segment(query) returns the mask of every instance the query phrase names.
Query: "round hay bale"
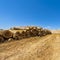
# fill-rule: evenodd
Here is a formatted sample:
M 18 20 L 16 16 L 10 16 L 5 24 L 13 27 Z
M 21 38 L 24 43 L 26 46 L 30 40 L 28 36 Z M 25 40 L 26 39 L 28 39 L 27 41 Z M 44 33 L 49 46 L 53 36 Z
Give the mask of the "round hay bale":
M 44 30 L 43 29 L 39 29 L 38 32 L 38 36 L 43 36 L 44 34 Z
M 17 31 L 18 32 L 14 33 L 13 38 L 16 40 L 20 40 L 21 38 L 21 33 Z
M 0 30 L 0 36 L 3 36 L 3 30 Z
M 40 28 L 37 28 L 37 36 L 42 36 L 42 30 L 44 29 Z
M 1 35 L 0 37 L 0 43 L 4 42 L 5 41 L 3 37 Z
M 27 39 L 29 37 L 31 37 L 31 31 L 30 30 L 26 30 L 26 35 Z
M 27 36 L 26 35 L 26 31 L 22 31 L 21 36 L 22 34 L 22 38 L 26 38 Z
M 38 36 L 38 30 L 35 26 L 34 29 L 31 30 L 32 35 L 34 36 Z
M 10 38 L 14 35 L 13 34 L 12 32 L 8 30 L 4 30 L 3 33 L 3 37 L 6 38 Z
M 51 31 L 46 29 L 44 29 L 44 30 L 46 34 L 47 36 L 47 34 L 51 34 Z
M 30 27 L 28 28 L 30 29 L 26 30 L 27 36 L 28 37 L 38 36 L 38 28 L 36 27 Z
M 46 35 L 46 31 L 44 30 L 41 31 L 43 37 L 44 36 Z
M 44 36 L 48 34 L 52 34 L 51 33 L 49 30 L 45 29 L 44 29 L 42 30 L 41 31 L 41 36 Z

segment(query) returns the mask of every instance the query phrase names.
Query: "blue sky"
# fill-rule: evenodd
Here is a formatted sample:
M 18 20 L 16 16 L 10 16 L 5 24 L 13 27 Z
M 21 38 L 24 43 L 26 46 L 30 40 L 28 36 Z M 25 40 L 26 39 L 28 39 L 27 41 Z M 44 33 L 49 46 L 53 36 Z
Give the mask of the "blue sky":
M 60 1 L 58 0 L 0 0 L 0 27 L 1 29 L 5 29 L 13 26 L 25 26 L 29 25 L 30 26 L 31 25 L 40 26 L 51 29 L 60 29 Z

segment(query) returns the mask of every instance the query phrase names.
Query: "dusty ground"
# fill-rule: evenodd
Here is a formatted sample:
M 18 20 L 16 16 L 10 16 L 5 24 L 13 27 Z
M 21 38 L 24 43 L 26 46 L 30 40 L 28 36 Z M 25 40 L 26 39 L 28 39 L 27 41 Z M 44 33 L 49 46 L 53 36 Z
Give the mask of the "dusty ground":
M 60 34 L 51 34 L 53 35 L 49 35 L 44 37 L 35 37 L 24 39 L 18 41 L 6 42 L 2 44 L 0 44 L 0 60 L 60 60 Z

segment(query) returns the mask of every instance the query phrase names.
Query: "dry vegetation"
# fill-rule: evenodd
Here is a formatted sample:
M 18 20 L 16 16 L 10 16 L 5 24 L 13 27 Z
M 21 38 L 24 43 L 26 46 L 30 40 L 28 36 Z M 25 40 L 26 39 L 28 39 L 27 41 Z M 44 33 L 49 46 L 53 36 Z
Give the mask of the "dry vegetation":
M 55 37 L 58 41 L 58 37 L 57 39 L 54 33 L 53 35 L 50 30 L 45 29 L 36 27 L 32 27 L 18 28 L 14 28 L 16 27 L 12 28 L 8 30 L 1 30 L 0 33 L 0 60 L 55 60 L 55 59 L 51 57 L 55 55 L 54 54 L 52 51 L 56 52 L 55 51 L 55 47 L 52 43 L 56 42 L 54 41 Z M 5 43 L 2 43 L 3 42 Z
M 32 37 L 20 40 L 13 41 L 9 42 L 6 42 L 2 44 L 0 44 L 0 60 L 60 60 L 60 34 L 50 34 L 52 35 L 48 35 L 43 37 Z
M 0 42 L 4 42 L 5 43 L 0 43 L 0 60 L 60 60 L 60 34 L 59 33 L 55 33 L 58 31 L 54 32 L 52 30 L 52 35 L 50 31 L 45 29 L 34 27 L 30 27 L 26 29 L 21 29 L 17 30 L 19 29 L 1 30 L 0 33 Z M 8 42 L 9 41 L 11 42 Z

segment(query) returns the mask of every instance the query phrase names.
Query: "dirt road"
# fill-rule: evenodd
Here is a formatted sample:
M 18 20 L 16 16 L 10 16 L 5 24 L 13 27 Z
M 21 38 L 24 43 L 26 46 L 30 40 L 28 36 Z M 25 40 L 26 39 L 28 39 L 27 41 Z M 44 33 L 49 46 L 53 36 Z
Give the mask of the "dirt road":
M 2 44 L 0 44 L 0 60 L 60 60 L 60 34 L 51 34 L 53 35 L 49 35 L 44 37 L 34 37 L 25 39 L 18 41 L 7 42 Z

